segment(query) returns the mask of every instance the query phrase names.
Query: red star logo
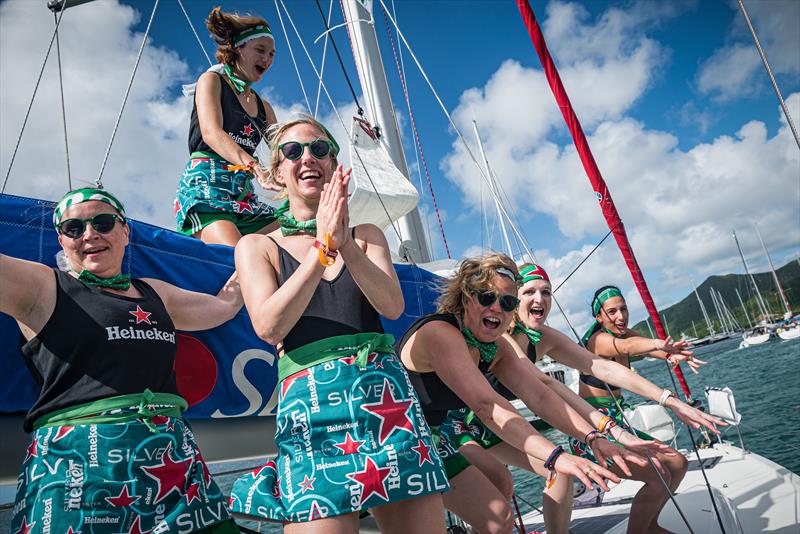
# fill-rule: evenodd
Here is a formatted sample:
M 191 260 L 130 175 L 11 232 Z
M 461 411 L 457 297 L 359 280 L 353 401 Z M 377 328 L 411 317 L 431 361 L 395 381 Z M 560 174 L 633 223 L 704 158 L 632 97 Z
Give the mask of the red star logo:
M 26 522 L 26 516 L 23 516 L 22 523 L 19 530 L 16 531 L 15 534 L 29 534 L 35 522 L 34 522 L 29 525 Z
M 286 393 L 293 383 L 298 379 L 309 375 L 309 370 L 305 369 L 294 374 L 288 377 L 281 382 L 281 399 L 285 398 Z
M 177 214 L 180 210 L 180 204 L 178 200 L 179 199 L 175 199 L 173 209 L 174 214 Z
M 315 479 L 314 477 L 310 478 L 306 474 L 303 481 L 299 482 L 298 485 L 302 490 L 302 494 L 309 490 L 314 490 L 313 486 Z
M 152 324 L 149 318 L 152 312 L 147 312 L 142 309 L 138 304 L 135 311 L 128 312 L 135 317 L 137 325 L 143 322 L 148 324 Z
M 250 203 L 242 201 L 233 201 L 234 205 L 234 211 L 241 214 L 246 212 L 253 213 L 253 209 Z
M 360 408 L 372 414 L 381 419 L 379 431 L 379 444 L 383 445 L 386 440 L 393 434 L 396 428 L 407 431 L 413 435 L 415 434 L 413 424 L 407 413 L 412 403 L 412 400 L 400 401 L 398 402 L 391 391 L 388 379 L 384 379 L 381 402 L 361 405 Z
M 347 477 L 362 486 L 362 490 L 360 504 L 362 504 L 370 497 L 374 494 L 380 496 L 384 501 L 389 501 L 384 482 L 391 470 L 389 467 L 382 468 L 378 468 L 374 461 L 369 457 L 367 457 L 364 471 L 355 473 L 347 474 Z
M 339 359 L 344 363 L 348 365 L 353 365 L 358 357 L 357 354 L 353 354 L 353 355 Z M 367 359 L 369 364 L 374 362 L 378 356 L 378 352 L 369 354 Z
M 26 455 L 23 463 L 25 463 L 32 457 L 38 457 L 37 446 L 38 441 L 34 438 L 29 446 L 26 451 Z
M 351 454 L 358 453 L 360 448 L 366 441 L 359 441 L 353 440 L 349 432 L 346 435 L 345 442 L 341 443 L 334 444 L 334 447 L 338 448 L 346 455 Z
M 151 418 L 151 422 L 155 425 L 162 425 L 168 422 L 169 421 L 169 417 L 161 415 L 157 415 Z
M 185 495 L 187 499 L 187 505 L 191 504 L 193 500 L 198 499 L 196 500 L 201 501 L 201 498 L 199 494 L 199 489 L 200 485 L 199 482 L 195 482 L 190 485 L 186 491 Z
M 468 428 L 466 425 L 459 421 L 455 421 L 453 424 L 454 430 L 455 433 L 460 434 L 466 433 L 468 432 Z
M 119 494 L 115 497 L 110 497 L 104 498 L 111 506 L 118 507 L 125 507 L 129 506 L 141 497 L 137 495 L 132 495 L 129 493 L 127 485 L 123 485 L 123 486 Z
M 264 470 L 271 470 L 277 473 L 277 468 L 276 464 L 272 459 L 262 466 L 254 470 L 251 474 L 254 479 L 259 478 Z
M 281 495 L 280 485 L 281 481 L 281 477 L 278 477 L 275 482 L 271 490 L 272 496 L 276 499 L 280 499 Z
M 180 492 L 186 487 L 188 474 L 189 474 L 188 467 L 185 461 L 175 461 L 171 456 L 172 443 L 170 442 L 167 446 L 162 456 L 160 465 L 146 467 L 142 467 L 146 474 L 158 482 L 158 491 L 154 502 L 157 503 L 174 490 Z
M 420 438 L 417 446 L 410 448 L 419 455 L 419 466 L 421 467 L 426 461 L 431 463 L 433 466 L 433 462 L 430 456 L 430 449 Z
M 52 440 L 53 442 L 57 442 L 69 434 L 74 431 L 74 426 L 61 426 Z
M 141 516 L 137 516 L 131 527 L 128 534 L 146 534 L 151 531 L 141 531 Z
M 243 135 L 247 137 L 251 136 L 254 130 L 251 125 L 248 124 L 244 126 L 243 131 Z
M 66 534 L 81 534 L 81 531 L 74 531 L 71 526 L 70 526 Z

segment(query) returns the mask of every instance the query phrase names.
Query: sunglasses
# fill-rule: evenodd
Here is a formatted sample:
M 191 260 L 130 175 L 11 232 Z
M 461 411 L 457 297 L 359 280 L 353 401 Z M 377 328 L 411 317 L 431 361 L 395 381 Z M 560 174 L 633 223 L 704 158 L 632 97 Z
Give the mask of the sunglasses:
M 333 152 L 333 144 L 324 139 L 317 139 L 308 143 L 301 143 L 296 141 L 292 141 L 281 144 L 278 148 L 285 158 L 292 161 L 297 160 L 302 157 L 305 147 L 308 146 L 311 154 L 314 158 L 321 160 L 325 158 Z
M 479 304 L 484 307 L 489 307 L 494 304 L 495 301 L 499 300 L 500 307 L 503 311 L 508 312 L 514 311 L 518 307 L 520 300 L 515 295 L 509 294 L 498 295 L 493 291 L 489 291 L 477 290 L 475 294 Z
M 112 231 L 118 219 L 121 223 L 125 223 L 125 219 L 117 214 L 105 213 L 100 213 L 88 219 L 73 218 L 67 219 L 56 225 L 59 232 L 63 235 L 72 239 L 76 239 L 82 237 L 86 229 L 86 223 L 89 222 L 94 230 L 102 234 L 106 234 Z

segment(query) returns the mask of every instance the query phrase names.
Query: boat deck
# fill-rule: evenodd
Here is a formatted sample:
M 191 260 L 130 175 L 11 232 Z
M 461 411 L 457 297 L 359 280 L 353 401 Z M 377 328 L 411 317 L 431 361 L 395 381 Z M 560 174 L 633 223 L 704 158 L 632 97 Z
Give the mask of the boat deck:
M 800 477 L 783 467 L 755 453 L 747 452 L 728 443 L 721 443 L 700 451 L 709 481 L 712 485 L 727 534 L 766 532 L 797 534 L 800 530 Z M 621 534 L 626 532 L 628 516 L 633 496 L 643 484 L 639 482 L 625 480 L 605 494 L 602 505 L 574 509 L 570 531 L 578 533 L 600 533 Z M 693 453 L 686 456 L 690 459 L 689 470 L 676 495 L 677 502 L 696 534 L 721 532 L 698 463 Z M 681 533 L 689 531 L 673 504 L 669 501 L 660 515 L 660 523 L 664 528 Z M 528 532 L 545 531 L 542 515 L 535 511 L 522 517 Z

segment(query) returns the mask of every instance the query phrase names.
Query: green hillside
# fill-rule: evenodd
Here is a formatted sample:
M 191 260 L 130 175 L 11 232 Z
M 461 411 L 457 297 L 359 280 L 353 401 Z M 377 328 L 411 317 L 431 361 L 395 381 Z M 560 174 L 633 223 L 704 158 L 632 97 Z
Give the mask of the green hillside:
M 736 294 L 737 288 L 744 302 L 751 321 L 756 322 L 762 319 L 757 304 L 756 295 L 749 278 L 745 275 L 728 274 L 710 276 L 697 289 L 716 332 L 721 331 L 720 322 L 710 296 L 710 287 L 721 294 L 724 301 L 740 325 L 747 329 L 748 323 Z M 668 330 L 674 338 L 679 339 L 682 332 L 689 336 L 695 335 L 692 326 L 693 320 L 699 337 L 708 335 L 706 323 L 694 292 L 690 292 L 686 297 L 679 302 L 665 309 L 659 311 L 662 316 L 666 315 Z M 792 309 L 796 313 L 800 312 L 800 264 L 793 260 L 777 270 L 778 277 Z M 783 316 L 784 310 L 770 272 L 754 274 L 755 279 L 766 305 L 773 314 Z M 634 329 L 645 335 L 649 335 L 648 327 L 643 320 L 635 325 Z

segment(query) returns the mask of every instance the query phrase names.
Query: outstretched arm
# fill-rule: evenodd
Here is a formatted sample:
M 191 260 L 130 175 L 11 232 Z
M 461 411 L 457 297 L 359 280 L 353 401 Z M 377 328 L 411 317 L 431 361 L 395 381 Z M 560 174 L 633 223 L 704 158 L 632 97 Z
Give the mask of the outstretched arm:
M 216 295 L 186 290 L 157 279 L 143 279 L 151 285 L 165 304 L 166 309 L 172 320 L 177 330 L 192 331 L 205 330 L 221 325 L 234 317 L 242 307 L 243 301 L 237 273 L 235 271 Z
M 55 288 L 56 284 L 53 270 L 45 265 L 0 254 L 0 311 L 9 315 L 30 329 L 36 335 L 46 323 L 55 308 L 56 294 Z

